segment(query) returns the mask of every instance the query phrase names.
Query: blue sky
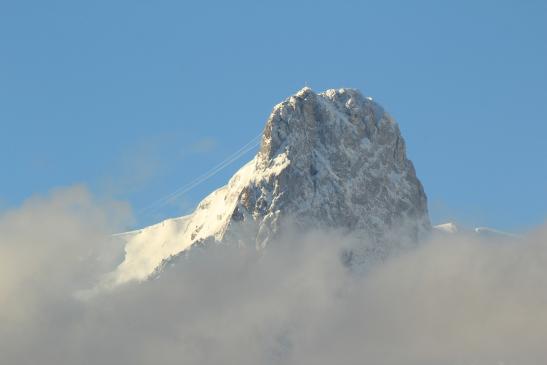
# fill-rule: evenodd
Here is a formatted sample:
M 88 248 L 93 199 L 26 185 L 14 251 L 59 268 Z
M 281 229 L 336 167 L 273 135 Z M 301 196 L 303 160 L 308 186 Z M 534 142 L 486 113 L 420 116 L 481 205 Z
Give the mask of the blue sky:
M 355 87 L 381 103 L 399 123 L 407 141 L 408 151 L 428 195 L 431 216 L 434 224 L 453 219 L 469 226 L 486 225 L 517 232 L 544 222 L 547 215 L 547 125 L 547 1 L 355 1 L 188 2 L 182 1 L 20 1 L 0 1 L 0 163 L 3 172 L 0 181 L 0 207 L 7 210 L 34 194 L 44 194 L 56 187 L 83 183 L 100 197 L 129 200 L 137 211 L 199 176 L 260 132 L 272 106 L 307 84 L 317 91 L 340 87 Z M 250 155 L 161 210 L 137 216 L 137 226 L 189 211 L 205 194 L 222 185 Z

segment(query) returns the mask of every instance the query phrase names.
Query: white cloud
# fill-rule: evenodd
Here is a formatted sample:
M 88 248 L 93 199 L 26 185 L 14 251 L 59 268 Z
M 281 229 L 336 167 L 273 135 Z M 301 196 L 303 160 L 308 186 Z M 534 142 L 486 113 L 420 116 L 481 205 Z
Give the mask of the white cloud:
M 211 137 L 205 137 L 195 142 L 191 145 L 191 151 L 194 153 L 202 154 L 211 152 L 216 148 L 218 144 L 217 140 Z
M 156 279 L 142 284 L 130 284 L 83 301 L 73 295 L 80 290 L 88 288 L 115 265 L 120 253 L 105 237 L 129 217 L 127 207 L 118 203 L 98 204 L 82 187 L 55 192 L 48 198 L 33 199 L 17 210 L 6 213 L 0 219 L 0 363 L 5 364 L 244 364 L 494 364 L 542 364 L 547 356 L 547 245 L 547 230 L 542 228 L 520 239 L 489 240 L 466 236 L 438 236 L 414 250 L 378 264 L 362 276 L 353 275 L 340 263 L 339 248 L 346 238 L 323 232 L 299 237 L 293 236 L 270 245 L 265 252 L 227 247 L 215 247 L 194 252 L 189 260 L 183 259 Z

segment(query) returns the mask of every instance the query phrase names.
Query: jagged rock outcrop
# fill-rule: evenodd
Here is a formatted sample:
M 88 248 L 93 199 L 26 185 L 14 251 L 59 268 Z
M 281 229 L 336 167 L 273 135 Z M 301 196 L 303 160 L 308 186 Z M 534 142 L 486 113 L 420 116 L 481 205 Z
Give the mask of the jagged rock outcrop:
M 377 103 L 352 89 L 333 89 L 317 94 L 307 87 L 275 106 L 266 124 L 258 154 L 232 177 L 227 185 L 217 190 L 204 199 L 192 214 L 184 217 L 167 220 L 159 224 L 123 235 L 127 241 L 125 259 L 114 274 L 117 282 L 145 279 L 166 260 L 201 242 L 250 241 L 259 249 L 265 246 L 281 231 L 284 224 L 293 224 L 304 230 L 316 228 L 337 230 L 358 235 L 369 243 L 360 251 L 355 247 L 355 257 L 366 256 L 371 249 L 383 255 L 393 247 L 416 241 L 431 228 L 429 221 L 426 196 L 411 161 L 406 156 L 405 143 L 397 124 Z

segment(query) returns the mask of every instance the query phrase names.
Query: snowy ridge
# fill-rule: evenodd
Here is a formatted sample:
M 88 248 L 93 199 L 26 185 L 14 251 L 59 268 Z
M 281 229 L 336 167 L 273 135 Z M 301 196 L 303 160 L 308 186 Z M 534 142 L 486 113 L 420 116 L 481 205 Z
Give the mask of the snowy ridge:
M 232 177 L 227 185 L 218 189 L 205 198 L 191 215 L 166 220 L 160 223 L 135 231 L 129 232 L 120 236 L 127 241 L 125 248 L 126 255 L 125 259 L 116 271 L 116 284 L 135 279 L 140 280 L 146 279 L 164 260 L 185 250 L 195 242 L 211 237 L 217 240 L 221 239 L 230 218 L 230 213 L 234 208 L 237 202 L 237 193 L 252 178 L 254 170 L 254 159 L 243 167 Z
M 478 227 L 471 229 L 463 228 L 455 223 L 451 222 L 446 223 L 433 226 L 434 231 L 439 232 L 445 234 L 457 234 L 461 233 L 485 237 L 502 238 L 519 238 L 520 236 L 515 234 L 498 230 L 493 228 L 485 227 Z
M 460 227 L 454 223 L 452 222 L 436 225 L 433 228 L 438 231 L 441 232 L 450 234 L 454 234 L 459 232 L 460 231 Z
M 395 239 L 394 230 L 403 231 L 412 243 L 431 229 L 427 209 L 427 199 L 410 160 L 406 158 L 405 144 L 396 122 L 375 102 L 352 89 L 332 89 L 316 95 L 310 88 L 304 88 L 283 102 L 275 106 L 266 124 L 259 153 L 235 174 L 226 185 L 207 196 L 190 215 L 165 221 L 143 229 L 120 235 L 126 242 L 124 260 L 112 275 L 113 284 L 118 284 L 132 280 L 145 280 L 165 261 L 204 241 L 254 243 L 257 249 L 263 248 L 281 231 L 284 223 L 289 222 L 305 229 L 321 227 L 360 233 L 375 245 L 374 252 L 388 252 L 391 247 L 404 244 Z M 355 258 L 366 253 L 357 250 Z

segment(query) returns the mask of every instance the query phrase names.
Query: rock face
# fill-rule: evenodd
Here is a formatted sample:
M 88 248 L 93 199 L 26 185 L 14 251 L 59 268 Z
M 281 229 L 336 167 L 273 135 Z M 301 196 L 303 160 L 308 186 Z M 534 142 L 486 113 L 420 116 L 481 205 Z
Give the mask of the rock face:
M 304 88 L 283 102 L 275 106 L 266 124 L 259 153 L 232 177 L 227 185 L 215 191 L 202 201 L 191 215 L 165 221 L 159 224 L 123 235 L 127 241 L 125 259 L 115 272 L 116 282 L 146 279 L 163 261 L 205 240 L 219 242 L 244 240 L 247 244 L 251 240 L 260 250 L 281 232 L 284 224 L 290 223 L 302 229 L 323 228 L 355 233 L 364 238 L 371 244 L 359 252 L 357 247 L 355 257 L 366 256 L 371 247 L 377 252 L 387 252 L 391 247 L 415 241 L 431 229 L 427 209 L 427 199 L 412 163 L 406 156 L 405 145 L 397 124 L 378 104 L 353 89 L 328 90 L 318 94 L 308 88 Z

